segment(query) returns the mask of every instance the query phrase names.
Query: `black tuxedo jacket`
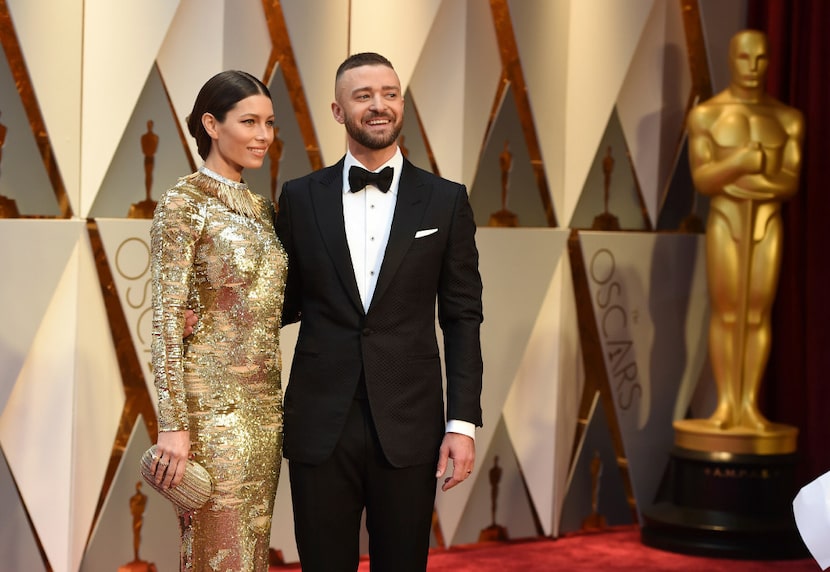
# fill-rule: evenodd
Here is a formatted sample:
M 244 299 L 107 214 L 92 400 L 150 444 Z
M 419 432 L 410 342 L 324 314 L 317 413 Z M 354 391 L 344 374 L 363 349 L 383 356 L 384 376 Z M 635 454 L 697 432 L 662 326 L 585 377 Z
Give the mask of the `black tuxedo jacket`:
M 364 312 L 354 275 L 344 227 L 342 175 L 344 159 L 337 164 L 284 184 L 275 224 L 278 235 L 290 258 L 282 323 L 301 322 L 285 400 L 283 453 L 289 460 L 316 465 L 328 457 L 336 445 L 363 371 L 372 416 L 385 454 L 392 465 L 400 467 L 435 462 L 445 426 L 444 392 L 435 324 L 436 310 L 443 333 L 447 384 L 446 416 L 481 426 L 480 394 L 483 370 L 479 334 L 482 320 L 481 287 L 475 238 L 475 223 L 464 186 L 438 177 L 404 160 L 390 235 L 370 307 Z

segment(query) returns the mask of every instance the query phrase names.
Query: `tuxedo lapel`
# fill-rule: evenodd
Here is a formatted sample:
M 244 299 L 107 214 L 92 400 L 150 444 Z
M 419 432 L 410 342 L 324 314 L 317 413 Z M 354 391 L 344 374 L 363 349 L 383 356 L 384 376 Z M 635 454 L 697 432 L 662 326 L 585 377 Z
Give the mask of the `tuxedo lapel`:
M 428 202 L 431 188 L 420 180 L 415 169 L 405 158 L 398 187 L 398 194 L 389 237 L 378 279 L 372 299 L 372 303 L 380 299 L 394 276 L 413 240 Z
M 320 178 L 312 181 L 310 191 L 318 225 L 323 241 L 342 284 L 352 302 L 359 311 L 363 314 L 363 307 L 360 297 L 355 277 L 345 231 L 342 192 L 342 175 L 344 162 L 342 158 L 336 165 L 322 172 Z

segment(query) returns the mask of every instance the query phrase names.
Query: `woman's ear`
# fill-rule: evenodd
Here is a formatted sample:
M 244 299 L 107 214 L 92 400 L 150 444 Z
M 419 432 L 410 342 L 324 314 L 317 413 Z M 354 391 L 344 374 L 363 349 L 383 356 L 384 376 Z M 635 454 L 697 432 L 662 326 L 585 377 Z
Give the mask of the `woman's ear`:
M 210 113 L 205 112 L 202 116 L 201 120 L 204 128 L 209 136 L 214 140 L 218 138 L 217 126 L 218 122 L 214 116 Z

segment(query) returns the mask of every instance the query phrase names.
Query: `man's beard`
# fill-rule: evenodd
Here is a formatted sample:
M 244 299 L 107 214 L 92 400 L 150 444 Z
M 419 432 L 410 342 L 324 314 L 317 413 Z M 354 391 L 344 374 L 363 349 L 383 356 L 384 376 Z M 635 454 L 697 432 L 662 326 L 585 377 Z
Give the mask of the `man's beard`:
M 387 135 L 381 134 L 376 134 L 363 130 L 360 122 L 348 117 L 345 123 L 346 130 L 351 138 L 361 145 L 369 149 L 376 150 L 384 149 L 394 144 L 397 140 L 402 128 L 402 123 L 392 124 L 393 128 Z M 375 116 L 392 119 L 387 116 Z

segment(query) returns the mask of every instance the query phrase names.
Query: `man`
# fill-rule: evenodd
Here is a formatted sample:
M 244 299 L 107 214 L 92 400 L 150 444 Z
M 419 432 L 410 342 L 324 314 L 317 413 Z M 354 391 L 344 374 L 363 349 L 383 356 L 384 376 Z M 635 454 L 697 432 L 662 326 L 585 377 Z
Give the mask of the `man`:
M 698 191 L 711 197 L 706 239 L 707 267 L 711 308 L 709 349 L 719 395 L 718 406 L 709 421 L 717 431 L 739 427 L 758 433 L 770 429 L 770 424 L 757 408 L 757 394 L 769 354 L 771 339 L 770 313 L 777 286 L 782 240 L 781 202 L 794 195 L 798 187 L 804 126 L 801 112 L 766 95 L 764 87 L 768 63 L 766 38 L 762 32 L 746 29 L 732 37 L 729 52 L 731 82 L 727 89 L 693 109 L 688 119 L 690 160 L 694 184 Z
M 395 144 L 402 127 L 404 105 L 400 82 L 389 60 L 375 53 L 351 55 L 337 70 L 332 116 L 346 127 L 348 150 L 339 163 L 283 185 L 275 228 L 290 258 L 283 322 L 302 321 L 285 398 L 284 455 L 288 458 L 297 541 L 304 572 L 352 571 L 358 568 L 360 518 L 366 508 L 371 570 L 400 572 L 425 570 L 437 478 L 445 476 L 441 490 L 448 490 L 468 478 L 474 467 L 474 428 L 481 425 L 480 399 L 482 364 L 479 334 L 482 320 L 481 288 L 473 215 L 464 186 L 440 178 L 413 166 Z M 445 426 L 442 374 L 435 328 L 436 303 L 444 338 L 448 422 Z M 381 172 L 381 180 L 367 181 L 357 171 Z

